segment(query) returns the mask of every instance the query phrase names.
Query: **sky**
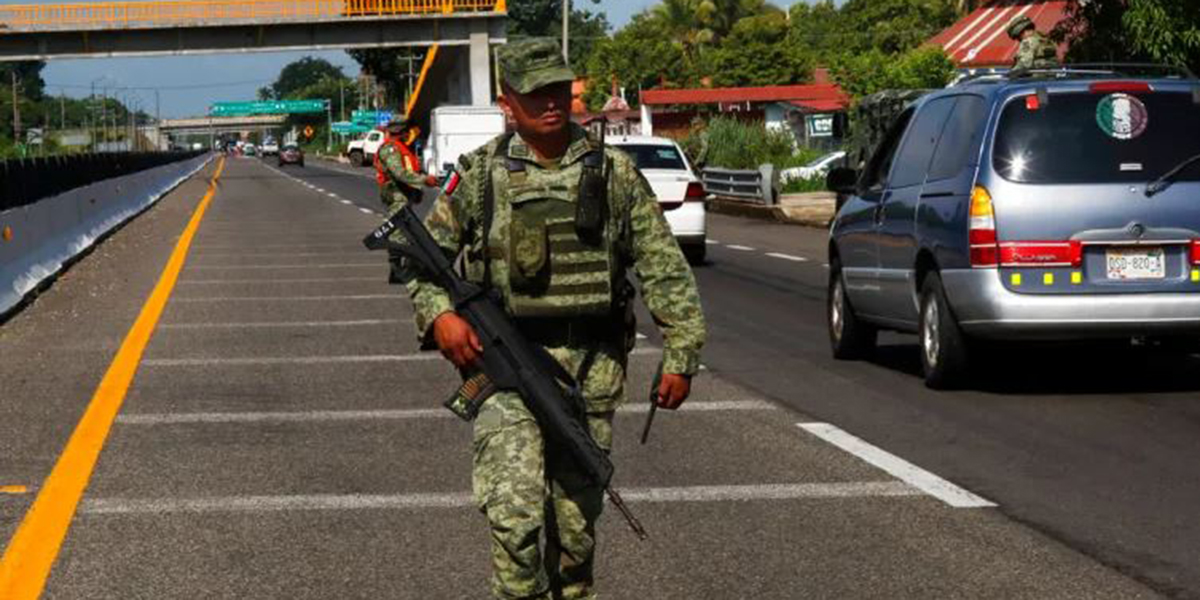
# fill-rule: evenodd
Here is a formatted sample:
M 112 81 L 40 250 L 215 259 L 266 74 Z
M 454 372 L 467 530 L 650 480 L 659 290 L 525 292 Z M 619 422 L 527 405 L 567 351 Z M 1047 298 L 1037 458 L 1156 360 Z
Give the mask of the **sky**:
M 258 89 L 273 82 L 283 66 L 305 56 L 323 57 L 339 67 L 350 77 L 358 74 L 358 65 L 343 51 L 221 54 L 181 57 L 58 60 L 50 61 L 43 72 L 48 94 L 78 97 L 87 96 L 94 82 L 98 91 L 104 88 L 157 88 L 158 98 L 153 90 L 129 90 L 121 93 L 152 115 L 159 108 L 164 118 L 204 115 L 212 102 L 253 100 Z M 621 27 L 635 14 L 654 4 L 658 0 L 603 0 L 594 7 L 605 11 L 614 27 Z M 801 0 L 771 0 L 784 8 Z M 574 0 L 577 7 L 593 9 L 590 2 Z M 0 4 L 29 3 L 28 0 L 0 0 Z

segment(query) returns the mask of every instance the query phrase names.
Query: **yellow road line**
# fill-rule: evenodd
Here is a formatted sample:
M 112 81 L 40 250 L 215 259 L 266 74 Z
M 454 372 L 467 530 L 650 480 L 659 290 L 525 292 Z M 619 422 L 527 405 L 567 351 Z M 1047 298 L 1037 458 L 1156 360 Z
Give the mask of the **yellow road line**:
M 182 269 L 193 238 L 216 191 L 216 185 L 225 165 L 223 157 L 209 183 L 208 191 L 198 205 L 171 255 L 157 283 L 119 349 L 54 467 L 19 526 L 0 561 L 0 598 L 7 600 L 34 600 L 39 597 L 65 538 L 79 502 L 82 498 L 106 439 L 132 381 L 142 356 Z
M 28 492 L 28 488 L 26 486 L 18 485 L 8 485 L 4 486 L 0 486 L 0 494 L 10 494 L 15 495 L 24 494 Z

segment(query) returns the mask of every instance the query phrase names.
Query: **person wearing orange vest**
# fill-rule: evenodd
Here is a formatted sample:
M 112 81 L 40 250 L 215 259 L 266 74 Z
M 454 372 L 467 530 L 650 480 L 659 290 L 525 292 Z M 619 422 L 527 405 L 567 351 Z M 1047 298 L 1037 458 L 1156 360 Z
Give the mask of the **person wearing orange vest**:
M 436 177 L 422 175 L 419 160 L 406 144 L 403 137 L 409 129 L 407 121 L 403 119 L 397 119 L 390 122 L 387 127 L 387 138 L 376 153 L 374 162 L 377 173 L 377 181 L 380 187 L 381 201 L 388 210 L 396 203 L 405 200 L 405 191 L 401 186 L 418 191 L 422 190 L 423 186 L 436 187 L 438 182 Z
M 382 203 L 389 214 L 396 207 L 402 206 L 407 199 L 406 193 L 422 192 L 425 186 L 436 187 L 440 184 L 436 177 L 422 175 L 419 160 L 406 143 L 404 138 L 410 130 L 407 121 L 401 118 L 391 121 L 386 128 L 387 137 L 376 153 L 374 160 Z M 404 273 L 403 256 L 394 250 L 389 250 L 390 275 L 389 282 L 395 284 L 401 284 L 408 279 Z

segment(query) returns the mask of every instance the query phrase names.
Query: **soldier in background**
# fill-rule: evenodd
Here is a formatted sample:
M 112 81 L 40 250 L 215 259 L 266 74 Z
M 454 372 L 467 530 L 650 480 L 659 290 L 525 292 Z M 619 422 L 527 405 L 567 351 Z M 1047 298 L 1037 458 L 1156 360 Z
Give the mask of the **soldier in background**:
M 1019 40 L 1019 46 L 1014 61 L 1014 69 L 1036 69 L 1053 68 L 1059 66 L 1057 51 L 1057 46 L 1037 30 L 1031 19 L 1023 15 L 1014 19 L 1007 27 L 1007 35 L 1014 40 Z
M 613 412 L 625 401 L 626 369 L 635 334 L 631 301 L 634 294 L 626 273 L 633 271 L 641 285 L 643 299 L 664 334 L 663 373 L 657 393 L 658 406 L 675 410 L 688 397 L 706 333 L 695 279 L 656 202 L 654 194 L 629 157 L 617 149 L 605 148 L 569 118 L 572 74 L 556 42 L 549 39 L 530 39 L 500 47 L 497 54 L 504 95 L 499 102 L 517 128 L 459 159 L 460 184 L 440 196 L 424 223 L 449 256 L 462 255 L 466 277 L 498 293 L 524 336 L 543 347 L 581 383 L 588 429 L 600 448 L 611 449 Z M 497 598 L 593 598 L 595 527 L 603 506 L 603 491 L 574 471 L 568 457 L 546 445 L 536 421 L 515 392 L 504 391 L 487 398 L 474 421 L 473 485 L 475 500 L 491 526 L 492 592 Z M 445 291 L 418 272 L 409 284 L 419 336 L 432 343 L 460 370 L 469 372 L 484 350 L 470 324 L 456 314 Z
M 386 130 L 387 138 L 376 153 L 375 164 L 382 203 L 386 209 L 390 209 L 393 205 L 406 199 L 405 192 L 400 186 L 406 186 L 410 190 L 422 190 L 423 186 L 436 187 L 438 182 L 436 177 L 421 174 L 420 162 L 415 154 L 405 143 L 405 138 L 410 128 L 406 119 L 398 118 L 388 123 Z
M 374 161 L 380 193 L 380 197 L 385 209 L 389 211 L 399 203 L 406 202 L 408 194 L 423 193 L 423 187 L 437 187 L 439 182 L 436 177 L 421 174 L 419 161 L 414 153 L 405 143 L 411 129 L 406 119 L 398 118 L 390 121 L 386 128 L 386 140 L 377 151 Z M 389 283 L 401 284 L 406 281 L 403 264 L 403 256 L 396 250 L 389 250 L 389 262 L 390 266 Z

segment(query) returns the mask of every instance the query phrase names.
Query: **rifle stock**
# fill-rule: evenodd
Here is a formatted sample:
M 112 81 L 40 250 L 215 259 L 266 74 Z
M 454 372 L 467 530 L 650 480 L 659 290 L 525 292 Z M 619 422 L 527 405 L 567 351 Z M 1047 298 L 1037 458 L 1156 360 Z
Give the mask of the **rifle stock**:
M 453 260 L 435 241 L 411 206 L 407 203 L 362 241 L 370 250 L 393 249 L 402 253 L 448 293 L 458 315 L 467 320 L 481 340 L 483 347 L 480 369 L 497 389 L 517 392 L 539 426 L 548 445 L 565 450 L 574 464 L 591 482 L 604 490 L 640 539 L 646 539 L 647 533 L 610 485 L 614 470 L 608 455 L 594 440 L 587 429 L 582 396 L 577 381 L 543 348 L 528 341 L 520 332 L 497 298 L 481 286 L 465 280 L 453 269 Z M 407 242 L 401 244 L 390 240 L 395 233 L 400 233 Z

